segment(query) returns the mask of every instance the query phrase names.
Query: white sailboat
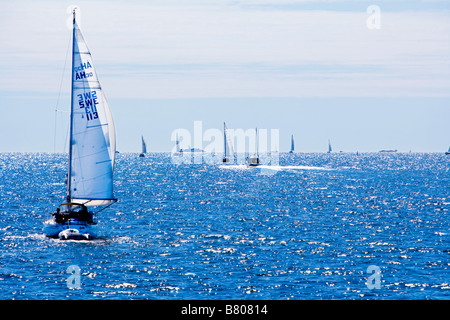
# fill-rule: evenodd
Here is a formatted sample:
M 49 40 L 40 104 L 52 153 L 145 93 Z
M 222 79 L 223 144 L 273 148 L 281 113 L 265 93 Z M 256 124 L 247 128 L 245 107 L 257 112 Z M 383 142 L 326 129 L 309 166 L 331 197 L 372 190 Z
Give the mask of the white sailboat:
M 258 131 L 256 127 L 255 132 L 255 154 L 252 155 L 247 158 L 247 162 L 248 166 L 256 166 L 260 165 L 260 162 L 258 148 Z
M 176 151 L 172 154 L 175 156 L 182 156 L 183 152 L 183 149 L 181 149 L 180 144 L 179 138 L 178 136 L 178 132 L 176 135 Z
M 93 214 L 87 207 L 108 206 L 117 201 L 113 194 L 113 174 L 116 148 L 114 123 L 109 107 L 97 77 L 89 50 L 84 40 L 76 21 L 76 13 L 74 8 L 73 13 L 72 54 L 72 82 L 70 126 L 69 158 L 66 201 L 57 208 L 50 219 L 44 222 L 44 234 L 49 237 L 58 237 L 62 239 L 91 239 L 96 237 L 96 222 Z
M 234 156 L 233 147 L 230 135 L 226 126 L 226 124 L 224 121 L 224 154 L 222 162 L 226 164 L 234 163 Z
M 445 154 L 447 155 L 450 155 L 450 146 L 448 150 Z
M 291 136 L 291 148 L 289 153 L 294 153 L 294 139 L 292 134 Z
M 141 136 L 142 144 L 142 151 L 139 156 L 140 157 L 145 157 L 145 155 L 147 152 L 146 143 L 143 137 L 144 136 Z

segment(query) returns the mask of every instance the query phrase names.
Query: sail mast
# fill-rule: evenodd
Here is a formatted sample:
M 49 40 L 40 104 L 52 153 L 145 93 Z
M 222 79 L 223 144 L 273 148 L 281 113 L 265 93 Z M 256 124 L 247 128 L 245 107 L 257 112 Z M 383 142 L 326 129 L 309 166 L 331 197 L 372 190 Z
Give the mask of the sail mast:
M 71 67 L 72 71 L 71 86 L 71 100 L 70 123 L 69 146 L 69 155 L 68 168 L 67 191 L 67 202 L 71 202 L 71 197 L 70 193 L 71 187 L 72 160 L 73 132 L 73 98 L 74 92 L 73 88 L 74 86 L 73 82 L 74 76 L 74 63 L 75 35 L 76 7 L 73 10 L 73 19 L 72 42 L 72 62 Z

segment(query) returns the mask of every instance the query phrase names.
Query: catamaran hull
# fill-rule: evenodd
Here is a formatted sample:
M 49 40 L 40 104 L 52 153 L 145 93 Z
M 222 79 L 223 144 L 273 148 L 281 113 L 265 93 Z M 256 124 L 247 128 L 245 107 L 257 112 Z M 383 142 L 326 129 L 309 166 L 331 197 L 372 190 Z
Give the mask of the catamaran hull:
M 69 228 L 71 229 L 66 229 L 62 231 L 58 234 L 59 239 L 62 240 L 92 240 L 92 235 L 89 233 L 85 232 L 83 233 L 78 230 L 79 229 Z
M 259 166 L 260 164 L 259 158 L 257 157 L 250 157 L 249 159 L 248 157 L 247 164 L 249 166 Z
M 85 222 L 78 221 L 74 221 L 62 223 L 58 223 L 51 219 L 44 222 L 44 234 L 48 237 L 55 238 L 59 238 L 62 240 L 66 240 L 70 239 L 77 240 L 90 240 L 97 237 L 97 229 L 95 225 L 92 225 Z
M 222 163 L 225 164 L 232 164 L 234 163 L 230 160 L 232 159 L 227 158 L 223 158 Z

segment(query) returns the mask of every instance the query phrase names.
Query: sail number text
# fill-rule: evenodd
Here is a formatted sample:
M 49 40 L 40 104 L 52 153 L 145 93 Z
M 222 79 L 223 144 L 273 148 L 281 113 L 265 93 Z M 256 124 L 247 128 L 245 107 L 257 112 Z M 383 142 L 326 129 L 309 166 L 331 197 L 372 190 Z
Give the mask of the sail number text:
M 97 107 L 98 103 L 97 92 L 94 90 L 89 92 L 84 92 L 83 94 L 79 94 L 77 95 L 79 99 L 78 101 L 79 105 L 80 108 L 84 108 L 88 122 L 90 120 L 97 119 L 98 117 Z
M 92 68 L 92 66 L 89 61 L 85 62 L 81 62 L 79 67 L 74 67 L 75 75 L 75 80 L 80 80 L 95 76 L 94 75 L 93 71 L 89 72 L 83 70 Z

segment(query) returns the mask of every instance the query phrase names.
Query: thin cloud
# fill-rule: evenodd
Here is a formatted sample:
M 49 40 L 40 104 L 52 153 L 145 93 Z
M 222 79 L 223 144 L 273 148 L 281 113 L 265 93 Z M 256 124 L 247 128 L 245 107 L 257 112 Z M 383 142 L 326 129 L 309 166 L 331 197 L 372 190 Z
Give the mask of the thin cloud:
M 270 10 L 247 7 L 243 10 L 241 5 L 249 5 L 257 1 L 197 1 L 191 2 L 177 1 L 148 3 L 136 1 L 119 3 L 89 2 L 81 3 L 83 30 L 101 81 L 113 97 L 174 98 L 192 97 L 341 96 L 444 96 L 449 94 L 450 24 L 447 12 L 381 12 L 381 30 L 369 30 L 366 26 L 367 12 L 343 11 L 323 10 Z M 68 17 L 65 6 L 52 1 L 36 3 L 27 3 L 26 7 L 9 4 L 4 7 L 0 35 L 3 47 L 0 53 L 0 68 L 4 71 L 0 77 L 0 86 L 6 91 L 21 91 L 54 92 L 58 90 L 70 33 L 65 24 Z M 302 3 L 345 3 L 350 1 L 281 1 L 285 4 Z M 265 0 L 257 3 L 275 4 L 275 1 Z

